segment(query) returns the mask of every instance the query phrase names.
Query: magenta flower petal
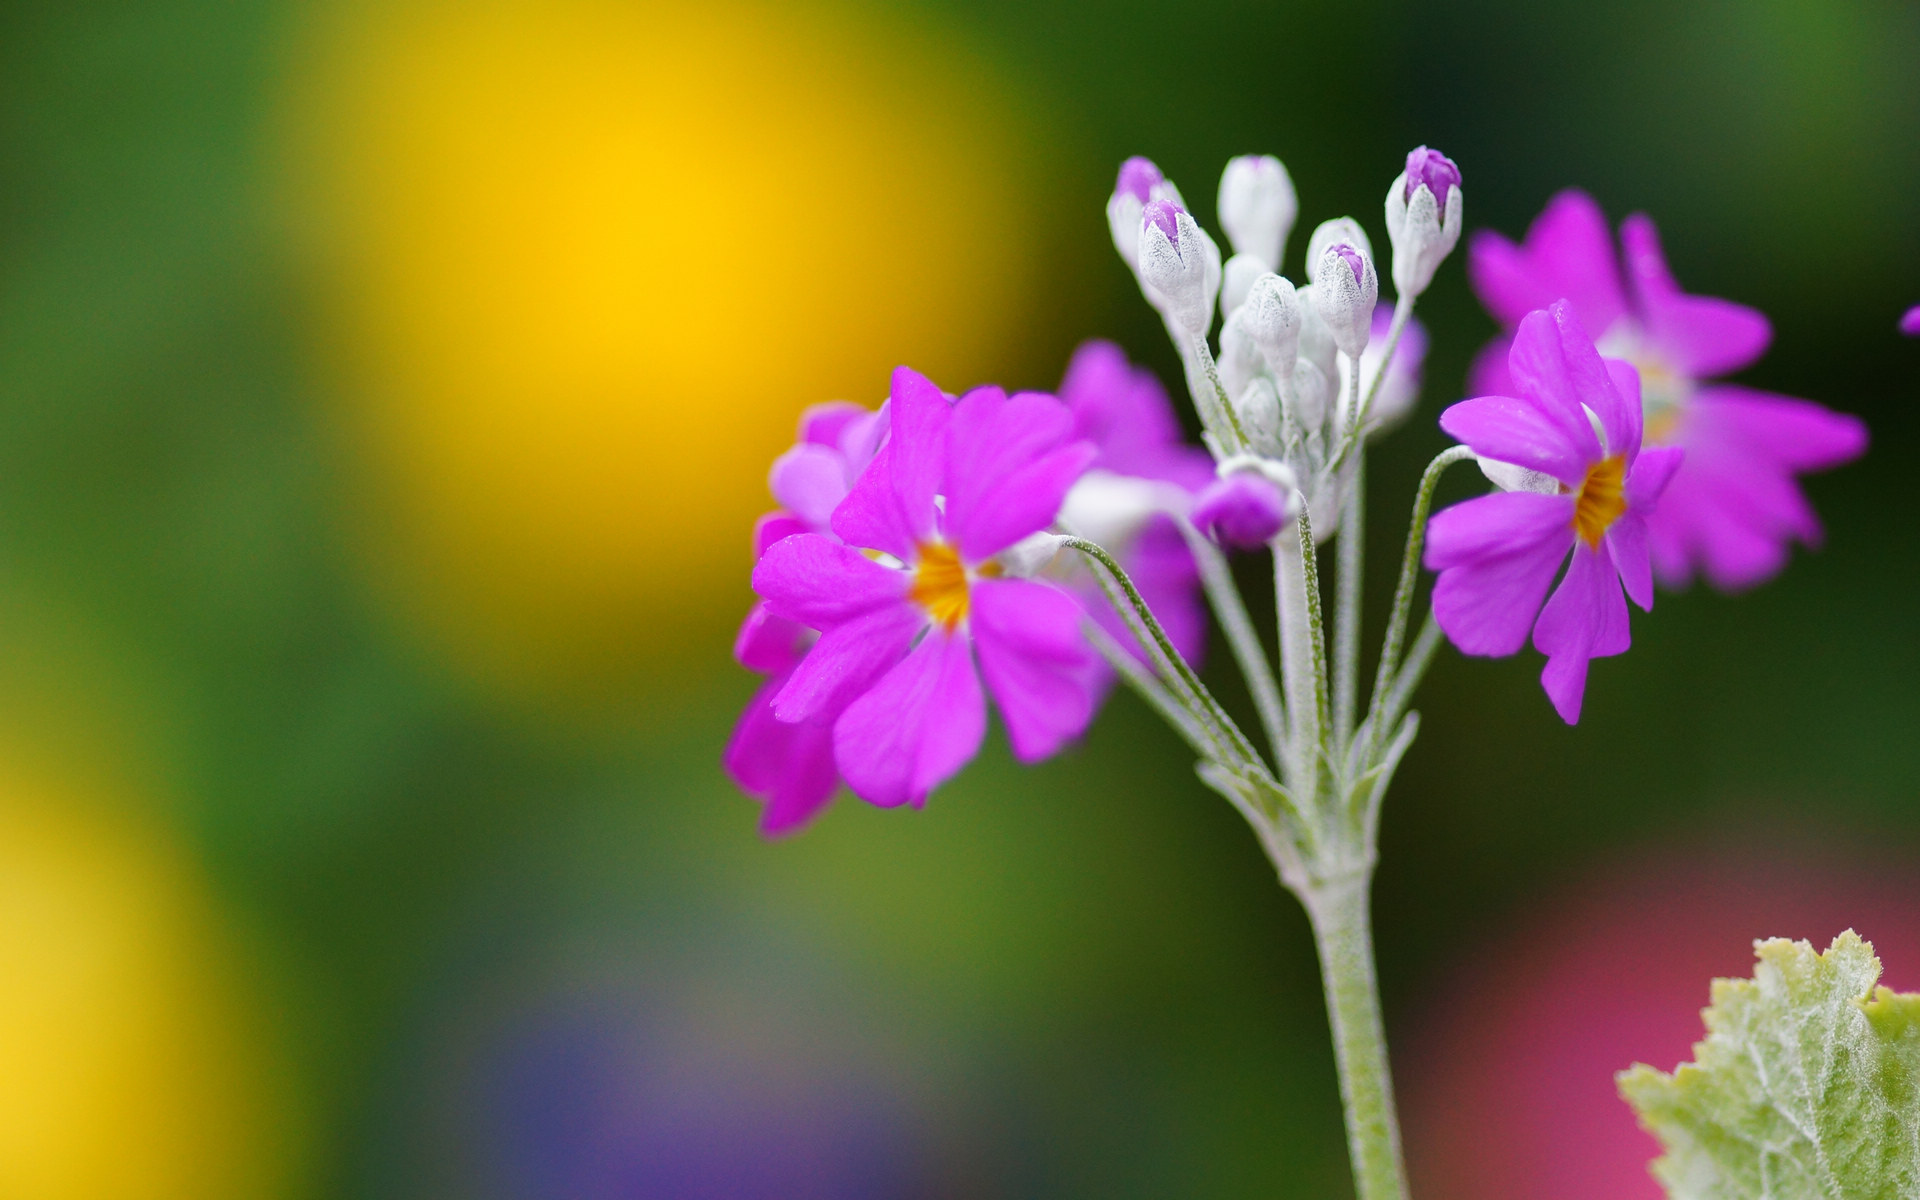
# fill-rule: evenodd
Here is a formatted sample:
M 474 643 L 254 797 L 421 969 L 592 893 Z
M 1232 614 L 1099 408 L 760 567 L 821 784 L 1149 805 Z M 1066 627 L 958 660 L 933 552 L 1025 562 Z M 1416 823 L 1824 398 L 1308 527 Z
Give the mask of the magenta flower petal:
M 752 586 L 776 614 L 814 629 L 823 629 L 876 609 L 894 606 L 904 598 L 911 583 L 906 573 L 883 566 L 853 548 L 819 534 L 808 533 L 786 538 L 769 548 L 753 571 Z
M 1054 396 L 1028 392 L 1009 397 L 996 388 L 982 388 L 968 394 L 956 405 L 950 434 L 945 523 L 949 537 L 970 561 L 983 561 L 1017 541 L 1051 525 L 1068 490 L 1097 453 L 1091 443 L 1066 441 L 1072 430 L 1072 415 Z
M 972 631 L 982 673 L 1005 722 L 1014 755 L 1025 763 L 1047 758 L 1085 730 L 1093 715 L 1099 664 L 1080 629 L 1081 609 L 1070 596 L 1048 585 L 1026 580 L 981 580 L 972 593 Z
M 1681 372 L 1698 379 L 1728 373 L 1748 366 L 1763 354 L 1771 340 L 1771 326 L 1765 315 L 1749 307 L 1713 297 L 1693 296 L 1683 293 L 1669 271 L 1654 223 L 1645 214 L 1634 214 L 1623 222 L 1621 233 L 1629 275 L 1632 279 L 1648 343 Z
M 1213 460 L 1204 450 L 1184 443 L 1179 421 L 1163 387 L 1150 371 L 1132 366 L 1121 349 L 1109 341 L 1084 342 L 1075 352 L 1060 387 L 1059 397 L 1073 417 L 1073 436 L 1095 443 L 1099 454 L 1090 467 L 1133 477 L 1168 481 L 1193 491 L 1212 478 Z
M 763 601 L 751 609 L 737 634 L 734 649 L 735 658 L 744 667 L 763 674 L 781 674 L 791 669 L 800 658 L 804 640 L 810 632 L 803 626 L 772 614 Z
M 1644 450 L 1636 461 L 1632 471 L 1625 481 L 1625 495 L 1630 507 L 1643 512 L 1654 511 L 1674 476 L 1685 460 L 1686 451 L 1679 447 L 1657 447 Z
M 1496 492 L 1453 505 L 1430 518 L 1423 558 L 1428 569 L 1439 571 L 1506 554 L 1542 542 L 1571 543 L 1575 499 L 1567 494 L 1549 495 L 1530 492 Z
M 853 423 L 875 415 L 871 410 L 850 401 L 829 401 L 810 406 L 803 412 L 800 422 L 800 442 L 838 449 L 844 434 Z
M 985 702 L 967 636 L 935 628 L 869 691 L 847 708 L 834 725 L 835 754 L 841 771 L 854 793 L 881 807 L 922 804 L 930 791 L 958 771 L 977 751 L 985 733 Z
M 903 603 L 879 608 L 828 629 L 802 658 L 772 702 L 777 716 L 784 721 L 830 721 L 902 660 L 927 621 L 917 608 Z
M 1621 451 L 1626 432 L 1622 401 L 1596 349 L 1567 302 L 1561 300 L 1545 311 L 1528 315 L 1517 330 L 1508 365 L 1520 396 L 1533 401 L 1562 426 L 1570 445 L 1579 449 L 1586 463 L 1602 457 L 1587 410 L 1597 417 L 1616 453 Z
M 1511 334 L 1502 334 L 1496 336 L 1477 352 L 1469 368 L 1467 390 L 1468 396 L 1513 395 L 1517 391 L 1507 365 L 1512 343 Z
M 1586 193 L 1571 188 L 1556 195 L 1530 229 L 1521 247 L 1490 231 L 1478 232 L 1470 242 L 1468 267 L 1471 284 L 1491 313 L 1504 325 L 1517 325 L 1527 313 L 1547 307 L 1558 299 L 1569 299 L 1586 328 L 1603 331 L 1627 312 L 1626 293 L 1616 269 L 1607 221 L 1596 203 Z
M 787 537 L 812 531 L 806 522 L 792 514 L 780 509 L 762 515 L 756 522 L 753 536 L 755 560 L 762 558 L 771 546 Z
M 1581 709 L 1589 659 L 1623 653 L 1630 647 L 1628 612 L 1620 581 L 1610 559 L 1595 549 L 1576 544 L 1566 576 L 1542 610 L 1533 632 L 1534 647 L 1549 657 L 1541 682 L 1558 713 L 1569 724 L 1577 723 Z
M 760 830 L 768 838 L 798 831 L 829 804 L 840 778 L 834 761 L 831 723 L 791 723 L 778 720 L 772 713 L 771 698 L 784 681 L 775 679 L 762 686 L 741 715 L 723 757 L 723 766 L 742 790 L 764 802 Z
M 1439 423 L 1444 431 L 1469 447 L 1478 455 L 1542 472 L 1572 487 L 1578 487 L 1590 462 L 1597 457 L 1597 443 L 1590 451 L 1572 442 L 1565 419 L 1533 400 L 1506 396 L 1488 396 L 1455 403 L 1442 412 Z M 1586 436 L 1592 442 L 1591 429 Z
M 1707 424 L 1722 438 L 1733 441 L 1796 474 L 1833 468 L 1859 457 L 1868 446 L 1868 432 L 1863 420 L 1805 400 L 1724 384 L 1704 389 L 1694 397 L 1697 407 L 1711 414 Z
M 1920 336 L 1920 304 L 1906 311 L 1899 322 L 1899 328 L 1902 333 L 1909 336 Z
M 1631 362 L 1612 358 L 1602 358 L 1602 362 L 1610 382 L 1617 395 L 1618 406 L 1612 415 L 1612 423 L 1603 420 L 1603 427 L 1607 432 L 1609 453 L 1624 453 L 1630 470 L 1639 455 L 1644 428 L 1644 414 L 1641 379 L 1638 371 Z
M 1520 650 L 1569 546 L 1575 541 L 1572 523 L 1574 502 L 1572 496 L 1528 493 L 1494 493 L 1450 507 L 1432 518 L 1428 533 L 1426 565 L 1441 572 L 1433 590 L 1432 609 L 1442 629 L 1463 653 L 1501 657 Z
M 891 437 L 854 483 L 847 496 L 831 517 L 832 532 L 851 545 L 882 550 L 904 560 L 911 557 L 916 546 L 934 536 L 936 522 L 934 502 L 946 464 L 946 435 L 953 408 L 942 392 L 924 377 L 903 366 L 894 372 L 892 391 L 888 405 Z
M 1636 512 L 1629 511 L 1616 518 L 1604 537 L 1609 557 L 1629 598 L 1644 611 L 1650 612 L 1653 606 L 1653 578 L 1645 517 Z
M 835 449 L 803 442 L 791 448 L 775 460 L 769 476 L 769 488 L 775 500 L 813 528 L 825 529 L 834 509 L 848 493 L 845 458 Z

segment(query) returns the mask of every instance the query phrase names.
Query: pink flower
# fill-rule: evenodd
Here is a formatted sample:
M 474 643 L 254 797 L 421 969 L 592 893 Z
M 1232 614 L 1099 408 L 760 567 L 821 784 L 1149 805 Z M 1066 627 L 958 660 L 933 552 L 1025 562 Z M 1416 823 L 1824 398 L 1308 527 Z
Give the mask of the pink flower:
M 1631 645 L 1623 590 L 1645 611 L 1653 601 L 1647 517 L 1684 457 L 1680 448 L 1641 449 L 1643 416 L 1638 376 L 1628 363 L 1601 357 L 1565 300 L 1521 320 L 1507 360 L 1514 393 L 1455 403 L 1442 414 L 1440 426 L 1483 458 L 1518 469 L 1526 490 L 1501 491 L 1456 505 L 1431 518 L 1425 564 L 1440 573 L 1433 592 L 1433 611 L 1444 632 L 1463 653 L 1501 657 L 1518 652 L 1531 630 L 1535 647 L 1549 657 L 1541 681 L 1556 710 L 1569 725 L 1579 719 L 1589 659 L 1623 653 Z M 1546 595 L 1571 551 L 1571 565 L 1550 600 Z
M 1603 214 L 1590 196 L 1573 189 L 1555 196 L 1518 246 L 1496 233 L 1481 230 L 1471 241 L 1469 274 L 1489 312 L 1509 327 L 1558 299 L 1569 300 L 1584 326 L 1598 332 L 1601 352 L 1633 362 L 1642 380 L 1647 444 L 1685 448 L 1687 459 L 1649 523 L 1648 545 L 1655 571 L 1665 586 L 1684 586 L 1697 568 L 1716 586 L 1729 591 L 1757 584 L 1779 572 L 1792 541 L 1817 546 L 1822 529 L 1795 476 L 1845 463 L 1864 452 L 1867 431 L 1859 420 L 1807 401 L 1711 381 L 1756 362 L 1770 342 L 1771 328 L 1764 314 L 1733 302 L 1683 293 L 1669 273 L 1652 220 L 1637 214 L 1623 222 L 1624 280 Z M 1489 345 L 1476 361 L 1469 389 L 1475 394 L 1508 393 L 1505 337 Z
M 975 754 L 984 735 L 986 712 L 981 676 L 999 705 L 1015 755 L 1026 762 L 1046 757 L 1084 730 L 1093 712 L 1095 659 L 1080 630 L 1081 611 L 1071 597 L 1046 583 L 1010 577 L 998 556 L 1053 523 L 1063 497 L 1096 453 L 1091 445 L 1071 440 L 1072 416 L 1055 397 L 980 387 L 953 404 L 927 379 L 902 367 L 893 378 L 890 438 L 831 514 L 832 535 L 801 533 L 772 544 L 754 572 L 753 583 L 771 615 L 820 632 L 819 638 L 770 701 L 776 720 L 791 723 L 830 721 L 837 769 L 855 793 L 877 805 L 919 804 Z
M 1150 507 L 1156 484 L 1189 496 L 1214 480 L 1212 456 L 1186 442 L 1166 392 L 1151 371 L 1130 364 L 1121 348 L 1108 341 L 1088 341 L 1075 350 L 1058 393 L 1073 416 L 1073 436 L 1091 442 L 1097 454 L 1067 502 L 1067 511 L 1098 527 L 1085 530 L 1117 557 L 1183 657 L 1196 663 L 1205 645 L 1205 614 L 1198 595 L 1199 575 L 1191 554 L 1172 518 Z M 1073 570 L 1069 587 L 1095 622 L 1146 662 L 1146 656 L 1087 571 Z
M 1920 304 L 1906 311 L 1901 319 L 1899 326 L 1901 333 L 1910 336 L 1920 336 Z
M 763 801 L 761 832 L 770 837 L 797 831 L 825 809 L 837 789 L 840 777 L 833 759 L 830 716 L 789 724 L 775 719 L 771 703 L 817 638 L 812 629 L 773 615 L 762 602 L 749 613 L 736 639 L 735 657 L 744 667 L 769 676 L 740 717 L 723 757 L 723 765 L 743 791 Z M 799 442 L 774 462 L 769 486 L 782 508 L 764 515 L 754 529 L 756 561 L 780 540 L 801 533 L 827 534 L 830 516 L 884 441 L 888 426 L 885 407 L 878 413 L 850 403 L 838 402 L 813 407 L 802 416 Z

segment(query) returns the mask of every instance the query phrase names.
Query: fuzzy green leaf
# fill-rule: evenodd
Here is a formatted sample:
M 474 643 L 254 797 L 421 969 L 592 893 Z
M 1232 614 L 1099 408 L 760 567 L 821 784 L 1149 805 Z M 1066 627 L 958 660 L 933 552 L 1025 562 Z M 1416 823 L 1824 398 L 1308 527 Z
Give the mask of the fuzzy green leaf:
M 1756 944 L 1758 963 L 1752 980 L 1713 980 L 1710 1007 L 1703 1012 L 1709 1036 L 1694 1047 L 1695 1062 L 1681 1064 L 1671 1076 L 1642 1063 L 1619 1075 L 1620 1091 L 1667 1151 L 1651 1168 L 1674 1200 L 1913 1200 L 1920 1195 L 1920 994 L 1899 994 L 1875 986 L 1881 967 L 1870 945 L 1848 930 L 1822 955 L 1807 943 L 1776 939 Z

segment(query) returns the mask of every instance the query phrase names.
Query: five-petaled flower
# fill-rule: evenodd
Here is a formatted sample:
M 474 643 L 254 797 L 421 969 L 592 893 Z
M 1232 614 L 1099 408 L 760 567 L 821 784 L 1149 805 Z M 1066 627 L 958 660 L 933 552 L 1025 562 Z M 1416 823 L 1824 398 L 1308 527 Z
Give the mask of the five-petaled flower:
M 1654 225 L 1645 215 L 1630 216 L 1621 226 L 1626 278 L 1618 267 L 1604 215 L 1590 196 L 1572 189 L 1555 196 L 1518 246 L 1493 231 L 1480 231 L 1470 243 L 1469 275 L 1488 311 L 1509 327 L 1556 300 L 1568 299 L 1605 354 L 1633 362 L 1642 379 L 1647 443 L 1684 447 L 1687 459 L 1649 523 L 1648 540 L 1653 566 L 1663 585 L 1683 586 L 1698 568 L 1716 586 L 1730 591 L 1762 582 L 1783 567 L 1790 542 L 1818 544 L 1822 528 L 1794 477 L 1848 462 L 1864 451 L 1867 431 L 1859 420 L 1807 401 L 1711 381 L 1756 362 L 1772 338 L 1765 315 L 1730 301 L 1682 293 L 1668 269 Z M 1470 394 L 1507 393 L 1506 337 L 1488 346 L 1475 363 Z
M 819 631 L 819 639 L 772 699 L 774 717 L 787 723 L 832 720 L 834 757 L 853 792 L 878 806 L 917 805 L 975 754 L 984 735 L 986 712 L 981 676 L 998 703 L 1015 756 L 1027 762 L 1046 757 L 1084 730 L 1093 712 L 1097 661 L 1083 636 L 1079 604 L 1049 583 L 1014 577 L 1004 561 L 1018 545 L 1052 525 L 1063 498 L 1096 453 L 1089 443 L 1071 440 L 1072 417 L 1054 396 L 979 388 L 953 403 L 928 380 L 903 367 L 894 373 L 890 403 L 891 436 L 831 515 L 831 535 L 798 533 L 771 546 L 754 571 L 753 584 L 773 616 Z
M 1440 425 L 1518 486 L 1453 506 L 1432 517 L 1425 562 L 1440 573 L 1433 592 L 1433 615 L 1462 653 L 1502 657 L 1519 651 L 1531 630 L 1535 647 L 1549 657 L 1541 680 L 1558 713 L 1570 724 L 1579 719 L 1589 659 L 1624 653 L 1631 645 L 1624 592 L 1645 611 L 1653 602 L 1647 518 L 1684 457 L 1680 448 L 1642 448 L 1643 410 L 1638 376 L 1630 363 L 1602 358 L 1565 300 L 1522 319 L 1507 361 L 1514 393 L 1460 401 L 1443 412 Z M 1546 594 L 1571 552 L 1571 564 L 1550 600 Z

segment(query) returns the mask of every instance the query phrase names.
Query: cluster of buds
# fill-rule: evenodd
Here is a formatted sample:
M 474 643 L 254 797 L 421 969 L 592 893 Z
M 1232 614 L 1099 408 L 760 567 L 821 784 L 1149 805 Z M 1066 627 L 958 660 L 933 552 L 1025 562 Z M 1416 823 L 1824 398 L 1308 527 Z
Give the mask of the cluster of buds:
M 1178 189 L 1149 160 L 1134 157 L 1123 166 L 1107 211 L 1114 242 L 1179 347 L 1209 445 L 1235 495 L 1247 496 L 1284 478 L 1294 493 L 1276 508 L 1262 495 L 1257 518 L 1211 522 L 1232 542 L 1271 522 L 1274 513 L 1312 512 L 1317 537 L 1337 527 L 1343 494 L 1349 492 L 1356 442 L 1391 425 L 1411 407 L 1415 390 L 1404 358 L 1397 372 L 1390 359 L 1410 325 L 1412 305 L 1460 238 L 1464 199 L 1459 170 L 1447 157 L 1422 146 L 1409 155 L 1386 197 L 1385 218 L 1392 254 L 1393 304 L 1382 306 L 1372 243 L 1359 223 L 1345 216 L 1321 223 L 1307 241 L 1303 287 L 1279 274 L 1299 207 L 1293 182 L 1278 158 L 1250 154 L 1230 160 L 1219 185 L 1218 218 L 1234 254 L 1222 264 L 1219 247 L 1187 210 Z M 1207 340 L 1219 316 L 1218 348 Z

